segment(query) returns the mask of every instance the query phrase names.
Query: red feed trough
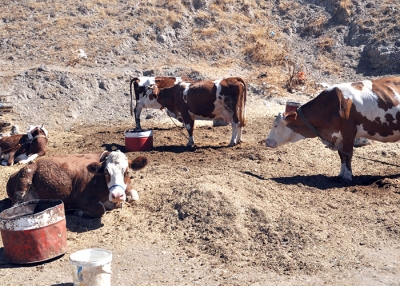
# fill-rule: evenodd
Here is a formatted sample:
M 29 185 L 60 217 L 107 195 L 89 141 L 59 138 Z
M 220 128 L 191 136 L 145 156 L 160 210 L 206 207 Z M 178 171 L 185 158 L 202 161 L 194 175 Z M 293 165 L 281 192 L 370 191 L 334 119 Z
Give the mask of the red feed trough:
M 153 147 L 153 131 L 151 130 L 143 130 L 139 131 L 133 130 L 126 130 L 124 133 L 126 150 L 127 152 L 142 151 L 148 151 L 152 149 Z
M 25 264 L 45 261 L 54 258 L 63 254 L 67 251 L 66 224 L 63 200 L 33 200 L 25 202 L 5 210 L 0 213 L 0 226 L 2 239 L 4 247 L 4 252 L 5 260 L 11 263 L 20 264 Z

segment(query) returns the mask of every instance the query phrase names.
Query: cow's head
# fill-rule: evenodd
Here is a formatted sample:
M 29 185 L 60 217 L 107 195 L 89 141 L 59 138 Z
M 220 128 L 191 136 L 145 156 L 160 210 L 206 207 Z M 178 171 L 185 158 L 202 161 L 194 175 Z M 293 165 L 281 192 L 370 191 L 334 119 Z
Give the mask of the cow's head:
M 295 132 L 291 127 L 297 125 L 298 120 L 296 111 L 286 113 L 279 113 L 273 123 L 273 126 L 266 140 L 266 146 L 272 148 L 276 148 L 281 145 L 290 142 L 295 142 L 299 140 L 306 138 L 299 133 Z
M 103 164 L 103 168 L 106 181 L 109 191 L 109 201 L 116 202 L 122 202 L 126 200 L 126 193 L 131 194 L 138 194 L 135 190 L 129 189 L 131 188 L 129 172 L 129 168 L 136 171 L 141 169 L 146 166 L 148 161 L 146 157 L 139 156 L 133 160 L 128 160 L 125 154 L 118 150 L 111 152 L 107 152 L 101 157 L 105 157 Z
M 29 140 L 33 140 L 39 138 L 48 138 L 48 132 L 44 126 L 44 124 L 40 125 L 42 126 L 35 126 L 33 125 L 29 126 L 27 133 L 28 137 Z
M 137 107 L 144 108 L 162 108 L 162 106 L 157 100 L 158 96 L 160 92 L 160 89 L 154 84 L 155 85 L 151 85 L 147 86 L 147 90 L 145 94 L 141 100 L 137 103 Z
M 135 92 L 135 97 L 136 101 L 138 101 L 144 97 L 148 88 L 149 85 L 155 84 L 155 77 L 136 77 L 131 80 L 131 86 L 133 83 L 134 94 Z

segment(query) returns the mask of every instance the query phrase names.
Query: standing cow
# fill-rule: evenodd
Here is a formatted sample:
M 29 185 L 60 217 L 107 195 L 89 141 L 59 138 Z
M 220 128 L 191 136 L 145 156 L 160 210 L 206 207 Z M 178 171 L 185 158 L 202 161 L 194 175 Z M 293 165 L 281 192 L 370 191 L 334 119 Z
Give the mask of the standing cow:
M 341 160 L 341 169 L 339 175 L 340 179 L 352 180 L 352 174 L 351 163 L 354 139 L 359 137 L 385 142 L 394 142 L 400 140 L 400 77 L 392 77 L 372 80 L 366 80 L 358 82 L 337 84 L 329 87 L 323 91 L 315 98 L 296 110 L 286 113 L 279 113 L 266 140 L 266 147 L 275 148 L 288 142 L 294 142 L 306 138 L 319 137 L 331 150 L 337 150 Z
M 136 126 L 136 130 L 142 130 L 140 123 L 140 117 L 143 106 L 138 105 L 138 102 L 143 98 L 147 91 L 150 85 L 155 85 L 160 88 L 170 87 L 184 80 L 187 81 L 191 80 L 183 76 L 183 78 L 179 77 L 135 77 L 130 82 L 130 91 L 131 103 L 130 107 L 131 115 L 135 117 Z M 133 108 L 133 99 L 132 84 L 133 86 L 133 90 L 135 94 L 136 104 Z M 173 113 L 169 115 L 175 117 Z M 150 106 L 146 108 L 151 108 Z
M 241 142 L 242 130 L 245 124 L 246 85 L 243 79 L 236 77 L 230 77 L 214 81 L 184 82 L 179 83 L 169 88 L 164 88 L 160 89 L 155 84 L 138 103 L 138 107 L 165 108 L 183 122 L 189 134 L 189 139 L 187 146 L 194 146 L 193 128 L 194 129 L 195 116 L 208 119 L 213 119 L 222 118 L 223 120 L 232 124 L 232 135 L 231 140 L 228 146 L 233 146 Z
M 111 202 L 115 204 L 120 204 L 126 200 L 131 201 L 139 198 L 136 190 L 132 189 L 129 173 L 129 169 L 135 170 L 139 170 L 143 168 L 147 165 L 147 157 L 138 157 L 133 160 L 128 160 L 125 154 L 119 151 L 107 152 L 108 151 L 85 154 L 65 155 L 45 158 L 24 167 L 17 172 L 11 175 L 6 186 L 8 196 L 11 200 L 13 205 L 30 200 L 37 199 L 62 199 L 67 209 L 77 209 L 76 214 L 80 216 L 93 218 L 100 217 L 105 213 L 105 202 Z
M 40 156 L 44 156 L 46 152 L 48 140 L 48 131 L 43 126 L 35 126 L 31 125 L 28 130 L 26 134 L 20 134 L 7 136 L 0 138 L 0 158 L 3 157 L 2 165 L 6 165 L 10 166 L 17 162 L 25 164 L 35 159 Z

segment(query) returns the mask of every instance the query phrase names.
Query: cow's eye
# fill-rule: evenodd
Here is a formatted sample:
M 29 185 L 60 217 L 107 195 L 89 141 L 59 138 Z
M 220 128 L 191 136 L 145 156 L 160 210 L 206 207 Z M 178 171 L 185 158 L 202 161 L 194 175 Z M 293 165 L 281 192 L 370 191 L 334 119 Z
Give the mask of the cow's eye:
M 129 176 L 129 171 L 125 171 L 124 174 L 125 177 Z
M 104 173 L 106 176 L 110 176 L 110 175 L 107 169 L 105 169 Z

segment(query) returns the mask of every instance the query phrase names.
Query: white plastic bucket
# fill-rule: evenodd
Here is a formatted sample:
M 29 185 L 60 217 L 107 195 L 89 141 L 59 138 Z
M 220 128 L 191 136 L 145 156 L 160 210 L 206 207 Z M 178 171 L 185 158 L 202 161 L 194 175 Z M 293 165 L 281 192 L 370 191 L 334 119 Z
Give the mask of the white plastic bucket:
M 74 252 L 70 256 L 70 262 L 73 266 L 73 280 L 74 286 L 111 286 L 111 269 L 112 253 L 108 250 L 97 248 L 91 248 Z

